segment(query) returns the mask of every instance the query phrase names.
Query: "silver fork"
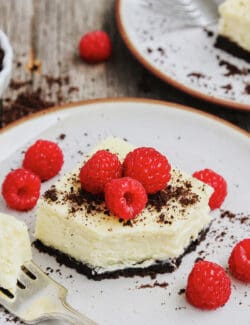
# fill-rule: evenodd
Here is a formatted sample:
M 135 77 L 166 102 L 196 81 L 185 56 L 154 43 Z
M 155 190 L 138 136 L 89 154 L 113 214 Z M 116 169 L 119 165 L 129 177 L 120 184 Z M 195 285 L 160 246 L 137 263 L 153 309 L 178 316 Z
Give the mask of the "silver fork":
M 33 262 L 28 262 L 22 267 L 22 271 L 20 275 L 15 296 L 5 290 L 0 290 L 0 304 L 6 308 L 10 313 L 16 316 L 26 324 L 36 324 L 42 321 L 54 319 L 63 320 L 76 325 L 96 325 L 98 324 L 78 312 L 68 305 L 66 301 L 67 291 L 63 286 L 53 280 L 48 276 Z
M 176 18 L 180 22 L 179 27 L 204 27 L 214 23 L 218 21 L 219 17 L 218 9 L 218 5 L 224 1 L 222 0 L 141 0 L 142 6 L 147 8 L 157 13 L 166 17 Z

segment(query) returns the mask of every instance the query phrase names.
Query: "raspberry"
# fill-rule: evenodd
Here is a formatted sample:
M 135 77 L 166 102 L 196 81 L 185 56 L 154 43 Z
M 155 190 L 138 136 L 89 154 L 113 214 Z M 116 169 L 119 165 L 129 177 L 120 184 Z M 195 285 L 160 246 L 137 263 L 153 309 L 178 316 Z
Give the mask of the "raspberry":
M 40 194 L 41 181 L 38 176 L 34 174 L 30 171 L 25 169 L 19 168 L 9 173 L 6 177 L 2 185 L 2 194 L 8 206 L 13 209 L 20 211 L 26 211 L 31 209 L 35 206 Z
M 196 263 L 188 277 L 188 281 L 186 291 L 186 296 L 189 303 L 198 308 L 203 309 L 212 310 L 224 305 L 228 300 L 230 296 L 231 292 L 231 282 L 224 269 L 218 264 L 203 260 Z
M 143 210 L 146 205 L 147 201 L 147 195 L 144 188 L 140 182 L 136 180 L 129 177 L 124 177 L 119 179 L 115 179 L 111 181 L 105 185 L 105 201 L 107 206 L 111 213 L 120 218 L 128 220 L 134 218 Z
M 81 58 L 90 63 L 96 63 L 101 62 L 106 60 L 110 57 L 112 50 L 112 46 L 110 38 L 106 32 L 102 31 L 92 31 L 82 36 L 82 37 L 79 43 L 79 51 Z
M 47 180 L 53 177 L 60 171 L 63 164 L 63 154 L 59 146 L 55 143 L 51 141 L 43 140 L 37 140 L 33 145 L 29 147 L 25 154 L 23 162 L 23 167 L 30 170 L 39 176 L 42 181 Z
M 170 178 L 170 171 L 171 167 L 166 157 L 159 152 L 153 148 L 147 147 L 141 147 L 127 154 L 123 164 L 124 171 L 124 175 L 138 180 L 144 187 L 147 193 L 152 194 L 165 188 Z
M 105 184 L 113 179 L 120 178 L 122 175 L 122 167 L 120 162 L 116 154 L 111 153 L 105 150 L 99 150 L 84 164 L 80 171 L 80 178 L 81 184 L 83 189 L 94 194 L 104 192 L 104 188 Z
M 229 260 L 229 269 L 232 275 L 239 280 L 242 281 L 246 283 L 250 283 L 250 238 L 246 238 L 236 244 L 231 253 Z
M 214 188 L 214 192 L 211 196 L 209 202 L 210 209 L 213 210 L 220 207 L 224 200 L 227 194 L 227 184 L 224 178 L 220 175 L 210 169 L 205 169 L 200 171 L 196 171 L 193 175 L 193 177 L 197 178 L 199 180 L 209 185 Z

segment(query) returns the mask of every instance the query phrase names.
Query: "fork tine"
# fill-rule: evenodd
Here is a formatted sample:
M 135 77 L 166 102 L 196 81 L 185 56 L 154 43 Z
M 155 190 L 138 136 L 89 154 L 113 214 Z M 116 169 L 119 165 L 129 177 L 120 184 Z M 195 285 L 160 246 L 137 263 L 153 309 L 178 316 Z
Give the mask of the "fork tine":
M 31 261 L 28 262 L 23 265 L 32 273 L 36 276 L 38 276 L 44 273 L 40 271 L 42 270 L 33 262 Z
M 219 17 L 218 14 L 218 5 L 215 1 L 199 0 L 145 0 L 141 0 L 141 5 L 144 7 L 149 9 L 154 12 L 171 18 L 175 16 L 177 19 L 176 23 L 177 23 L 176 27 L 178 27 L 178 19 L 180 24 L 179 28 L 182 27 L 197 27 L 206 26 L 213 23 L 217 21 Z

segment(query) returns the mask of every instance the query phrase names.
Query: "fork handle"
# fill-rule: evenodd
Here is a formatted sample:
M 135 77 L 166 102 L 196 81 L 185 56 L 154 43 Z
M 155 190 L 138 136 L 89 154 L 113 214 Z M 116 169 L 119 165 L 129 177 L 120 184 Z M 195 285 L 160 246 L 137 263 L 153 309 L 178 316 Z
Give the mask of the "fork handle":
M 63 308 L 55 313 L 53 313 L 53 318 L 59 319 L 62 320 L 67 321 L 72 324 L 77 325 L 97 325 L 97 323 L 85 316 L 86 315 L 81 314 L 74 309 L 65 302 L 67 301 L 61 301 L 62 305 Z

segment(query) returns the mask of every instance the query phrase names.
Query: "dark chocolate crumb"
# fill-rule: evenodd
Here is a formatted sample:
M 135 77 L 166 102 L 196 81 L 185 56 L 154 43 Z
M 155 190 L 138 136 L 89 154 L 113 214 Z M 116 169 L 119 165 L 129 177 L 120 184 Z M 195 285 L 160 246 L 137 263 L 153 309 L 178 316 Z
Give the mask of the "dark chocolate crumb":
M 214 36 L 214 32 L 209 30 L 205 28 L 203 28 L 204 32 L 206 33 L 208 37 L 213 37 Z
M 15 100 L 3 105 L 3 111 L 2 126 L 3 126 L 22 117 L 33 113 L 41 110 L 47 108 L 54 106 L 54 102 L 49 101 L 45 100 L 41 90 L 39 87 L 38 89 L 32 92 L 28 91 L 24 91 L 20 93 L 19 94 Z
M 250 71 L 250 69 L 241 69 L 239 68 L 235 65 L 225 60 L 220 60 L 219 62 L 219 66 L 226 66 L 224 67 L 228 70 L 227 71 L 224 75 L 225 76 L 244 75 L 247 75 Z
M 4 52 L 2 48 L 0 48 L 0 72 L 3 68 L 3 61 L 5 53 Z
M 244 92 L 245 94 L 249 94 L 250 96 L 250 84 L 246 84 L 245 87 Z
M 178 295 L 181 295 L 185 293 L 186 289 L 184 288 L 183 288 L 178 291 Z
M 48 190 L 44 193 L 44 198 L 50 201 L 54 201 L 53 202 L 57 201 L 58 198 L 56 189 L 54 188 L 52 188 Z
M 186 76 L 190 77 L 194 77 L 198 79 L 205 78 L 205 75 L 201 73 L 197 72 L 194 72 L 190 73 Z
M 163 288 L 167 288 L 169 284 L 166 282 L 158 283 L 160 282 L 156 281 L 152 284 L 147 284 L 141 285 L 138 287 L 136 288 L 140 289 L 151 288 L 158 287 Z
M 32 80 L 24 80 L 26 81 L 14 80 L 12 79 L 10 83 L 10 85 L 9 85 L 12 90 L 19 90 L 19 89 L 28 85 L 31 85 L 32 84 Z
M 79 87 L 75 87 L 73 86 L 68 89 L 68 94 L 70 94 L 74 92 L 78 92 L 79 91 Z
M 66 135 L 67 134 L 63 134 L 63 133 L 59 135 L 58 138 L 58 139 L 63 140 L 65 139 Z

